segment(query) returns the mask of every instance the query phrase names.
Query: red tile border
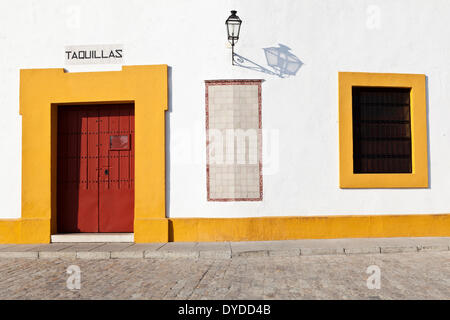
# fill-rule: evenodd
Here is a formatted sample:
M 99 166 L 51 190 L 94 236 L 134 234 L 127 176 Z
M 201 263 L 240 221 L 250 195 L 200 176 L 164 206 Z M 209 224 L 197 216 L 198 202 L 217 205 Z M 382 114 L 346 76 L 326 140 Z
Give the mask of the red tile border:
M 206 137 L 206 168 L 207 190 L 207 201 L 231 202 L 232 201 L 262 201 L 263 197 L 263 187 L 262 164 L 262 87 L 261 85 L 264 80 L 260 79 L 231 79 L 229 80 L 205 80 L 205 107 L 206 117 L 205 121 Z M 218 198 L 212 199 L 210 196 L 210 176 L 209 153 L 209 109 L 208 88 L 212 85 L 216 86 L 219 85 L 258 85 L 258 112 L 259 116 L 258 149 L 259 172 L 260 188 L 260 194 L 259 198 Z

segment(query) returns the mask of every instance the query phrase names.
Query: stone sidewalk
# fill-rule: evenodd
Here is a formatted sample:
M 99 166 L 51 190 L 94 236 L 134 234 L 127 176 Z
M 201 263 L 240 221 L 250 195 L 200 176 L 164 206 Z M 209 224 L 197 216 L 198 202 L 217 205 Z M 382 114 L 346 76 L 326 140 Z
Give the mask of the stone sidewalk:
M 442 251 L 450 251 L 450 237 L 431 238 L 422 237 L 420 238 L 369 238 L 347 239 L 303 240 L 226 242 L 179 242 L 139 244 L 129 243 L 58 243 L 38 245 L 0 245 L 0 258 L 21 258 L 42 259 L 55 258 L 78 259 L 103 259 L 164 258 L 219 259 L 229 259 L 241 257 L 289 257 L 319 255 L 383 254 L 394 253 Z

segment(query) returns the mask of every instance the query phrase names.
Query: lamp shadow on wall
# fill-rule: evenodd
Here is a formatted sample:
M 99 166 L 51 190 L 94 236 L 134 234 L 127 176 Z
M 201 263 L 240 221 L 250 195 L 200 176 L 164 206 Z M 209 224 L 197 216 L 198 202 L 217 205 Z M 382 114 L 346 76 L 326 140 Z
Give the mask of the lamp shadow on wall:
M 290 52 L 291 49 L 287 46 L 279 43 L 278 47 L 263 48 L 265 55 L 267 64 L 270 69 L 267 68 L 251 60 L 236 53 L 234 53 L 233 60 L 235 66 L 237 66 L 255 71 L 264 73 L 282 78 L 285 78 L 291 76 L 295 76 L 303 64 L 303 63 L 297 56 Z

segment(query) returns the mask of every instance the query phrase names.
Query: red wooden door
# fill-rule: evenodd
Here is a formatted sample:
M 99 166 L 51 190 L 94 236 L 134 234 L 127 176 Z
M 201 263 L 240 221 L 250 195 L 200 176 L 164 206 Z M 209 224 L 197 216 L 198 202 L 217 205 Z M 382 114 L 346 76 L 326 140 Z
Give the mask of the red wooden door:
M 134 109 L 132 105 L 122 106 L 118 106 L 107 108 L 101 108 L 99 111 L 99 128 L 100 132 L 99 163 L 99 232 L 129 232 L 133 230 L 134 192 Z
M 57 172 L 58 196 L 57 200 L 58 232 L 132 232 L 134 216 L 134 108 L 133 104 L 118 104 L 116 105 L 77 106 L 61 106 L 58 111 L 58 167 Z

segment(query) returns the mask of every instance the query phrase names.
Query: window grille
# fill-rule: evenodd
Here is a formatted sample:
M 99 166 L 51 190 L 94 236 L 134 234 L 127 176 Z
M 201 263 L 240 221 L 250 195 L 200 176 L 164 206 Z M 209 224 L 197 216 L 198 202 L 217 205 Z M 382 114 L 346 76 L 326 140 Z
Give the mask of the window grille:
M 412 173 L 411 138 L 410 97 L 410 88 L 364 87 L 353 87 L 352 92 L 353 103 L 352 107 L 353 119 L 353 163 L 354 173 Z

